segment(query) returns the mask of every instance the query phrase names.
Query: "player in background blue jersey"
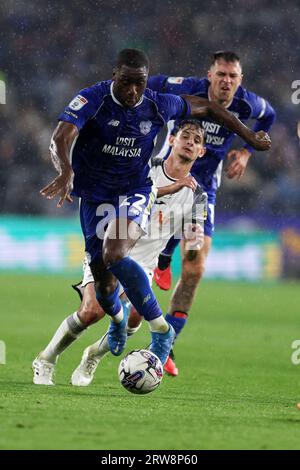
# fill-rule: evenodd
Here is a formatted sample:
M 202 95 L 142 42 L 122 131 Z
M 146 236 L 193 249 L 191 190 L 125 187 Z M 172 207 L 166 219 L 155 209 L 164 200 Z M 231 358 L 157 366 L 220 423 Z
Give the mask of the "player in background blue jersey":
M 240 179 L 244 173 L 253 149 L 252 145 L 246 144 L 240 149 L 229 149 L 236 134 L 217 124 L 210 119 L 205 118 L 201 120 L 203 127 L 206 131 L 206 155 L 194 164 L 191 173 L 208 195 L 208 217 L 205 223 L 205 239 L 203 248 L 198 252 L 194 252 L 194 259 L 183 257 L 182 262 L 182 273 L 172 296 L 169 312 L 166 318 L 173 325 L 177 336 L 185 325 L 190 310 L 197 286 L 203 276 L 207 257 L 211 246 L 211 242 L 214 229 L 214 218 L 216 199 L 216 193 L 220 183 L 223 161 L 227 155 L 227 166 L 226 171 L 227 177 Z M 241 87 L 242 77 L 242 66 L 239 58 L 234 52 L 226 51 L 220 51 L 213 55 L 207 78 L 155 76 L 149 78 L 148 86 L 159 92 L 172 93 L 177 95 L 186 94 L 207 98 L 216 102 L 233 113 L 243 122 L 251 119 L 255 119 L 254 131 L 268 131 L 275 120 L 275 113 L 268 101 Z M 172 238 L 159 259 L 159 263 L 154 275 L 155 282 L 164 290 L 168 290 L 171 285 L 171 272 L 170 268 L 171 256 L 180 240 Z M 164 368 L 172 375 L 178 375 L 178 370 L 171 354 Z M 159 155 L 164 157 L 168 154 L 169 146 L 165 144 Z M 171 132 L 173 125 L 172 121 L 168 127 Z
M 235 116 L 216 103 L 198 97 L 188 96 L 182 97 L 169 94 L 160 94 L 146 88 L 150 63 L 144 52 L 133 49 L 125 49 L 119 53 L 113 73 L 113 80 L 104 81 L 80 91 L 59 117 L 59 123 L 54 132 L 51 143 L 52 160 L 59 174 L 51 183 L 41 190 L 41 194 L 50 199 L 59 196 L 58 208 L 66 201 L 72 201 L 71 194 L 80 197 L 80 221 L 85 240 L 86 254 L 93 274 L 97 299 L 102 308 L 111 318 L 108 339 L 111 352 L 116 355 L 120 355 L 125 346 L 127 336 L 126 331 L 128 311 L 119 299 L 119 282 L 121 283 L 128 298 L 137 311 L 148 321 L 152 338 L 150 350 L 158 356 L 164 364 L 167 359 L 174 336 L 174 330 L 164 318 L 144 270 L 128 254 L 146 228 L 156 191 L 149 176 L 149 163 L 157 133 L 171 119 L 181 119 L 188 116 L 200 118 L 209 117 L 226 126 L 260 150 L 266 150 L 271 146 L 269 136 L 263 132 L 255 133 L 242 124 Z M 71 327 L 84 328 L 76 314 L 70 320 Z

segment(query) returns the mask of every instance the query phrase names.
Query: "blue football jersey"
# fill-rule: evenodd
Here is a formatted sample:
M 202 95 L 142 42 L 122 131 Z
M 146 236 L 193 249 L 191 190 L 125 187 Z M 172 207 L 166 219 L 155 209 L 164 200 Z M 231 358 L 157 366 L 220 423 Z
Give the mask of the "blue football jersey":
M 133 189 L 153 184 L 148 176 L 149 170 L 149 162 L 158 132 L 169 120 L 183 118 L 189 115 L 190 109 L 188 103 L 181 97 L 168 94 L 160 94 L 146 88 L 144 94 L 134 108 L 124 107 L 113 94 L 113 80 L 99 82 L 91 87 L 82 90 L 72 100 L 59 117 L 60 121 L 70 122 L 78 128 L 79 134 L 72 150 L 72 165 L 74 172 L 74 187 L 73 194 L 91 201 L 99 202 L 109 200 L 113 197 L 126 194 Z
M 191 173 L 208 194 L 208 199 L 209 203 L 215 203 L 216 195 L 216 191 L 220 183 L 222 167 L 222 163 L 229 149 L 236 134 L 219 125 L 209 119 L 206 118 L 201 120 L 202 125 L 206 132 L 206 151 L 205 155 L 194 163 Z M 264 99 L 251 92 L 248 91 L 240 86 L 237 90 L 227 110 L 232 112 L 238 118 L 243 122 L 252 119 L 256 120 L 253 130 L 256 132 L 260 130 L 268 131 L 273 123 L 275 118 L 275 112 L 269 103 Z M 152 89 L 161 93 L 165 93 L 193 95 L 208 99 L 209 80 L 205 78 L 187 77 L 170 77 L 163 75 L 149 77 L 148 86 Z M 168 154 L 169 147 L 167 141 L 159 155 L 162 157 Z M 251 152 L 253 149 L 247 144 L 244 146 Z M 168 126 L 170 131 L 174 126 L 175 122 Z

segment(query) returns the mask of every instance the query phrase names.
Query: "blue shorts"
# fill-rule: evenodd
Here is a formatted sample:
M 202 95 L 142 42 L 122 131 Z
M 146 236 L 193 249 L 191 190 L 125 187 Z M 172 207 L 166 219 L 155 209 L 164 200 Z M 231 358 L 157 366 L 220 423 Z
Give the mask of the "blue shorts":
M 204 234 L 207 236 L 212 237 L 215 227 L 214 223 L 215 211 L 215 205 L 210 203 L 208 203 L 207 210 L 207 218 L 204 223 Z
M 94 202 L 83 199 L 80 200 L 80 218 L 81 226 L 85 241 L 85 248 L 86 254 L 89 264 L 94 261 L 102 257 L 102 249 L 105 231 L 110 221 L 117 218 L 124 219 L 124 226 L 121 225 L 121 232 L 120 237 L 126 239 L 127 237 L 127 228 L 126 219 L 134 221 L 139 225 L 144 232 L 146 232 L 151 213 L 152 207 L 156 197 L 156 189 L 152 186 L 147 186 L 133 191 L 125 196 L 118 196 L 102 203 L 100 202 Z M 124 227 L 124 231 L 122 235 L 122 227 Z

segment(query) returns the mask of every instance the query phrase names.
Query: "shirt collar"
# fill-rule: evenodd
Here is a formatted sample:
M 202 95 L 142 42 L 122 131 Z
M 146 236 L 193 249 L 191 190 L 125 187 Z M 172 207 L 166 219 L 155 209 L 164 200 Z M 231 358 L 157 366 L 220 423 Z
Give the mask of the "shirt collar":
M 110 91 L 113 101 L 117 103 L 119 105 L 123 107 L 124 107 L 121 102 L 117 99 L 115 95 L 114 96 L 113 87 L 114 81 L 112 81 L 110 87 Z M 139 101 L 138 101 L 134 107 L 135 108 L 140 105 L 143 101 L 144 97 L 144 95 L 142 95 Z

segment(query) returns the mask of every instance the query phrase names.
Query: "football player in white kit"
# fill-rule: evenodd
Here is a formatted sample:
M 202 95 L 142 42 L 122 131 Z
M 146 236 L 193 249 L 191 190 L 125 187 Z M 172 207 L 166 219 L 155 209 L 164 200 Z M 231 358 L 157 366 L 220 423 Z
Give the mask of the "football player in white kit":
M 153 271 L 157 264 L 158 257 L 172 235 L 184 238 L 184 249 L 185 253 L 202 248 L 204 238 L 203 226 L 206 215 L 207 201 L 207 195 L 190 175 L 191 168 L 196 159 L 201 157 L 205 154 L 204 139 L 204 131 L 198 121 L 190 119 L 181 122 L 175 133 L 170 136 L 171 153 L 166 160 L 154 160 L 150 175 L 158 189 L 158 193 L 148 230 L 140 239 L 131 251 L 130 256 L 142 266 L 152 283 Z M 75 287 L 82 295 L 82 302 L 79 310 L 64 320 L 45 349 L 38 356 L 33 363 L 34 374 L 33 383 L 43 385 L 54 385 L 53 376 L 58 357 L 87 327 L 96 322 L 105 315 L 96 298 L 94 286 L 94 280 L 88 263 L 84 261 L 84 274 L 83 281 Z M 106 333 L 100 340 L 85 349 L 80 363 L 73 373 L 71 380 L 72 384 L 78 386 L 87 386 L 92 382 L 97 366 L 109 349 Z M 140 325 L 142 318 L 132 307 L 127 328 L 128 336 L 136 332 Z M 121 290 L 120 295 L 125 296 Z

